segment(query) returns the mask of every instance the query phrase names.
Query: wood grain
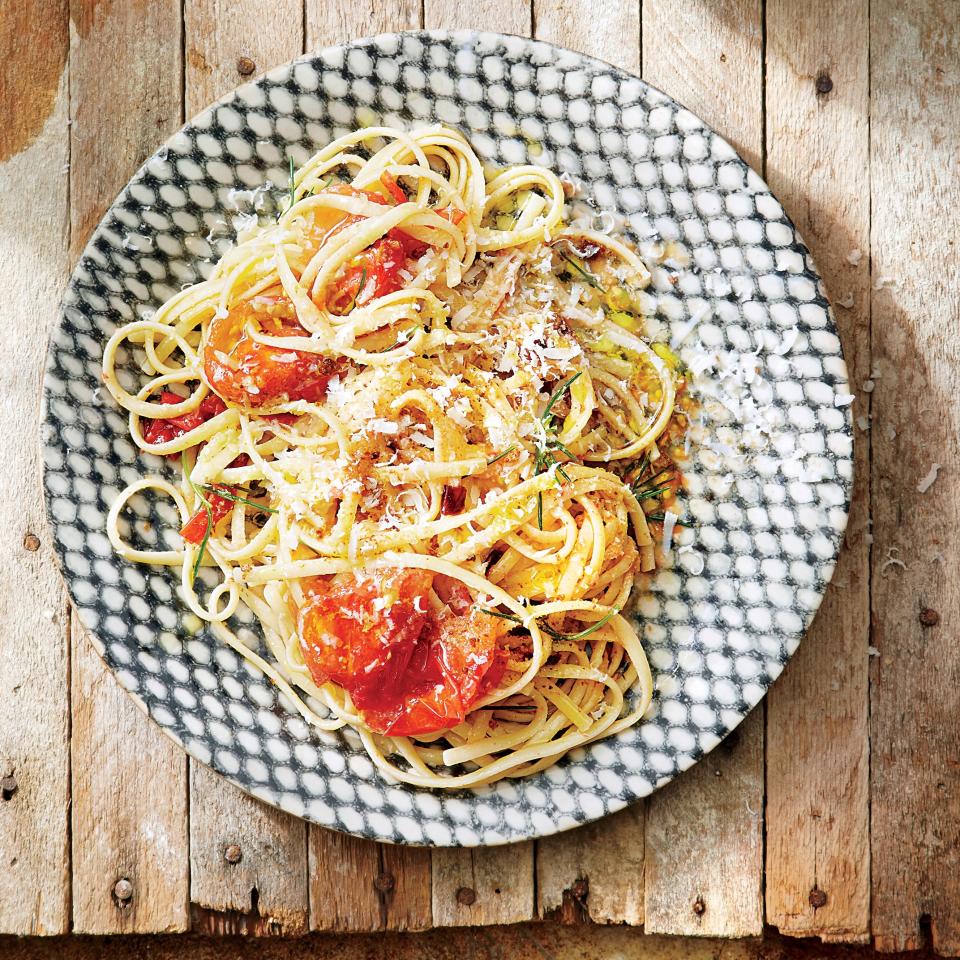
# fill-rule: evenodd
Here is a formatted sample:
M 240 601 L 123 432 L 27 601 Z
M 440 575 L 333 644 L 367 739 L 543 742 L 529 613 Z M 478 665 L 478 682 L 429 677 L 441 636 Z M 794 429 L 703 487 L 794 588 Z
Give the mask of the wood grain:
M 559 45 L 606 61 L 635 74 L 640 73 L 640 4 L 634 0 L 598 0 L 590 5 L 590 15 L 585 17 L 582 1 L 578 0 L 534 0 L 533 6 L 535 27 L 535 38 Z
M 44 21 L 34 16 L 28 5 L 10 7 L 0 20 L 0 103 L 6 107 L 0 133 L 0 261 L 4 268 L 4 297 L 0 299 L 0 326 L 9 333 L 0 340 L 3 402 L 0 406 L 0 459 L 6 466 L 0 475 L 0 801 L 0 932 L 24 935 L 62 933 L 69 928 L 70 872 L 69 847 L 69 720 L 67 614 L 66 594 L 56 569 L 45 518 L 40 479 L 38 395 L 48 330 L 55 320 L 68 270 L 68 89 L 65 69 L 68 47 L 66 3 L 50 3 Z
M 762 164 L 762 39 L 761 0 L 642 0 L 642 77 L 684 105 L 734 144 L 738 151 L 751 166 L 760 171 Z
M 431 868 L 429 851 L 415 848 L 391 847 L 340 834 L 311 825 L 309 836 L 310 908 L 312 929 L 353 931 L 377 929 L 424 929 L 431 924 Z M 386 3 L 365 2 L 355 3 L 305 0 L 306 45 L 308 50 L 382 32 L 416 29 L 422 26 L 420 0 L 392 0 Z
M 563 923 L 583 922 L 643 924 L 645 805 L 641 802 L 614 816 L 576 830 L 540 840 L 536 844 L 536 871 L 539 914 L 546 916 L 555 914 Z M 534 0 L 535 37 L 597 57 L 637 74 L 640 68 L 640 42 L 639 3 L 628 0 L 601 0 L 591 8 L 591 16 L 582 16 L 582 6 L 573 0 Z
M 307 835 L 305 822 L 261 803 L 220 778 L 194 760 L 190 761 L 191 900 L 193 928 L 210 933 L 239 932 L 262 935 L 298 935 L 308 928 Z M 228 4 L 217 0 L 187 0 L 184 6 L 185 52 L 185 114 L 192 116 L 248 78 L 298 56 L 303 50 L 302 5 L 298 0 L 240 0 Z M 270 23 L 270 30 L 250 30 L 252 23 Z M 228 847 L 232 856 L 239 852 L 241 860 L 235 864 L 226 857 Z
M 141 713 L 111 675 L 75 622 L 72 671 L 73 869 L 74 930 L 89 933 L 146 932 L 187 929 L 189 919 L 187 899 L 188 874 L 186 761 L 182 752 Z M 145 156 L 181 124 L 180 8 L 177 1 L 73 3 L 71 7 L 70 99 L 72 111 L 71 142 L 71 253 L 77 257 L 92 227 Z M 114 886 L 119 879 L 129 880 L 133 896 L 125 902 L 113 897 Z M 110 70 L 120 49 L 130 69 Z
M 763 851 L 762 815 L 764 794 L 763 705 L 744 721 L 727 744 L 652 797 L 648 806 L 646 831 L 645 928 L 650 932 L 743 936 L 760 934 L 763 922 L 762 881 Z M 643 78 L 684 104 L 734 144 L 743 157 L 759 170 L 762 162 L 762 29 L 760 0 L 688 0 L 679 4 L 660 0 L 644 0 L 642 10 Z
M 311 826 L 310 835 L 311 915 L 314 929 L 350 932 L 382 929 L 405 930 L 422 930 L 431 926 L 430 853 L 428 849 L 379 844 Z
M 462 0 L 453 4 L 447 0 L 424 0 L 424 25 L 429 29 L 463 29 L 486 30 L 529 37 L 532 29 L 531 4 L 528 0 Z
M 762 860 L 763 830 L 763 710 L 758 707 L 707 757 L 649 798 L 645 855 L 645 928 L 646 932 L 711 936 L 740 937 L 759 935 L 763 927 Z
M 922 943 L 922 917 L 929 921 L 934 951 L 960 956 L 960 713 L 960 652 L 956 632 L 960 619 L 960 558 L 955 537 L 960 525 L 960 404 L 960 293 L 957 286 L 960 129 L 960 44 L 956 3 L 874 1 L 871 5 L 871 36 L 872 344 L 880 375 L 872 396 L 873 622 L 873 642 L 879 653 L 871 662 L 873 933 L 881 950 L 914 949 Z M 934 461 L 943 465 L 938 478 L 923 495 L 916 489 Z M 888 564 L 892 548 L 898 548 L 904 567 Z
M 201 932 L 297 936 L 308 929 L 307 824 L 244 793 L 199 763 L 190 761 L 190 893 L 193 928 Z
M 537 841 L 536 857 L 538 910 L 542 917 L 555 917 L 563 923 L 582 922 L 644 924 L 644 852 L 645 806 L 641 801 L 607 818 L 563 834 Z
M 449 848 L 433 850 L 433 921 L 436 926 L 467 926 L 515 923 L 534 917 L 534 846 L 533 841 L 494 848 Z
M 73 718 L 73 932 L 91 934 L 173 932 L 188 929 L 188 837 L 186 809 L 186 762 L 181 748 L 158 732 L 107 669 L 75 617 L 72 669 Z M 125 891 L 116 885 L 124 880 L 128 885 Z
M 420 0 L 337 0 L 305 0 L 306 47 L 308 51 L 330 45 L 388 32 L 419 29 L 421 25 L 421 5 Z
M 184 0 L 185 62 L 184 95 L 186 116 L 192 116 L 239 85 L 276 66 L 295 58 L 303 52 L 303 0 Z
M 869 636 L 869 434 L 858 428 L 854 493 L 844 549 L 816 621 L 767 699 L 767 920 L 786 934 L 844 941 L 869 939 L 869 853 L 868 656 Z M 803 236 L 834 299 L 836 316 L 856 402 L 854 419 L 868 417 L 870 396 L 859 387 L 870 375 L 869 288 L 869 184 L 863 173 L 869 166 L 868 128 L 869 60 L 866 0 L 837 3 L 818 0 L 801 8 L 787 0 L 767 0 L 767 179 Z

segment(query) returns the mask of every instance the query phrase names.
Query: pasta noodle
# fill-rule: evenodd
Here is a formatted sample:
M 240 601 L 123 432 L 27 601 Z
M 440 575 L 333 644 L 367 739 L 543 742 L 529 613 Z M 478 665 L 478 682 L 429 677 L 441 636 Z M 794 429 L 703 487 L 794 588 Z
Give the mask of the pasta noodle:
M 571 750 L 636 724 L 652 700 L 652 678 L 638 635 L 625 613 L 637 575 L 655 568 L 654 530 L 679 481 L 665 448 L 684 421 L 676 400 L 684 385 L 674 357 L 646 338 L 638 296 L 651 279 L 644 263 L 624 240 L 569 225 L 566 186 L 554 173 L 533 165 L 486 171 L 466 139 L 456 130 L 438 126 L 412 132 L 373 126 L 336 139 L 291 175 L 290 192 L 276 221 L 252 228 L 216 265 L 209 278 L 172 296 L 152 317 L 119 327 L 103 351 L 104 384 L 129 415 L 130 433 L 141 450 L 180 459 L 180 482 L 146 477 L 127 487 L 112 505 L 107 528 L 113 547 L 128 560 L 179 567 L 184 602 L 221 639 L 271 677 L 308 721 L 321 730 L 353 728 L 376 765 L 390 778 L 423 787 L 467 788 L 540 770 Z M 182 522 L 182 549 L 141 550 L 126 542 L 123 514 L 131 498 L 146 492 L 171 498 Z M 242 643 L 229 622 L 244 604 L 263 627 L 264 651 Z M 117 370 L 133 354 L 147 377 L 138 391 L 126 390 Z

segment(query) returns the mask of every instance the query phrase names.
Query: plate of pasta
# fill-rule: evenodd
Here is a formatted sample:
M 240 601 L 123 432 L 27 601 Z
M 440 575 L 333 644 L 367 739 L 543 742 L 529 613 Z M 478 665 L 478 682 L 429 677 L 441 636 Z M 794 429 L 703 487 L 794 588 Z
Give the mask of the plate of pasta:
M 70 283 L 49 351 L 44 387 L 45 491 L 58 554 L 78 614 L 110 668 L 148 714 L 193 756 L 256 796 L 321 825 L 388 842 L 473 846 L 541 836 L 601 817 L 665 784 L 719 742 L 761 698 L 798 644 L 826 589 L 845 526 L 853 465 L 846 370 L 828 302 L 809 254 L 769 189 L 716 133 L 671 99 L 610 65 L 542 43 L 490 33 L 391 34 L 319 51 L 240 88 L 189 123 L 140 168 L 93 234 Z

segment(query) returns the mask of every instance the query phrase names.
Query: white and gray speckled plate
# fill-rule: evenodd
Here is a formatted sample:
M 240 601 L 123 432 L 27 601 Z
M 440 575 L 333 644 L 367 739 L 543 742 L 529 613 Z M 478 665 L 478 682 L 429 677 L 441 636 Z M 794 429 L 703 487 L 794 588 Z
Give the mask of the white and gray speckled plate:
M 327 827 L 386 841 L 440 845 L 497 844 L 552 833 L 611 813 L 672 779 L 718 743 L 757 704 L 797 646 L 823 596 L 844 530 L 853 469 L 845 364 L 824 289 L 809 255 L 778 202 L 726 142 L 673 100 L 607 64 L 539 42 L 493 34 L 423 32 L 378 37 L 320 51 L 242 87 L 183 128 L 138 171 L 99 224 L 73 276 L 49 350 L 44 387 L 45 489 L 55 543 L 78 614 L 119 681 L 158 724 L 193 756 L 259 798 Z M 635 238 L 677 240 L 693 259 L 687 269 L 657 272 L 655 327 L 684 341 L 685 356 L 695 364 L 716 358 L 697 378 L 705 423 L 686 472 L 695 544 L 654 577 L 640 602 L 643 637 L 658 693 L 648 721 L 575 753 L 541 774 L 472 791 L 440 794 L 385 782 L 352 737 L 312 732 L 260 673 L 192 624 L 177 596 L 176 572 L 124 563 L 114 555 L 103 530 L 108 507 L 124 484 L 168 466 L 135 450 L 124 415 L 99 388 L 102 346 L 117 325 L 147 314 L 185 283 L 200 279 L 233 238 L 235 218 L 254 207 L 269 216 L 285 187 L 287 155 L 300 162 L 335 136 L 377 121 L 404 126 L 439 121 L 464 129 L 483 158 L 499 163 L 536 162 L 573 174 L 601 207 L 625 215 Z M 176 543 L 169 509 L 143 501 L 130 535 Z

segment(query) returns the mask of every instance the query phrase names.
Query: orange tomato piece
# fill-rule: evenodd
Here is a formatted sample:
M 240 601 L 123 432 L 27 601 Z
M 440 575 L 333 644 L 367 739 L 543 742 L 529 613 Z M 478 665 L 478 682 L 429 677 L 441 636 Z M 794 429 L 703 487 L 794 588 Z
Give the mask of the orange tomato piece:
M 211 322 L 203 349 L 204 371 L 208 385 L 225 401 L 255 407 L 276 401 L 301 399 L 316 403 L 324 398 L 329 381 L 341 369 L 338 361 L 321 355 L 261 344 L 251 338 L 245 328 L 248 321 L 257 321 L 265 334 L 274 337 L 305 336 L 306 332 L 294 319 L 265 312 L 273 305 L 284 310 L 290 303 L 279 298 L 258 297 L 256 307 L 246 300 L 231 308 L 226 317 L 217 317 Z

